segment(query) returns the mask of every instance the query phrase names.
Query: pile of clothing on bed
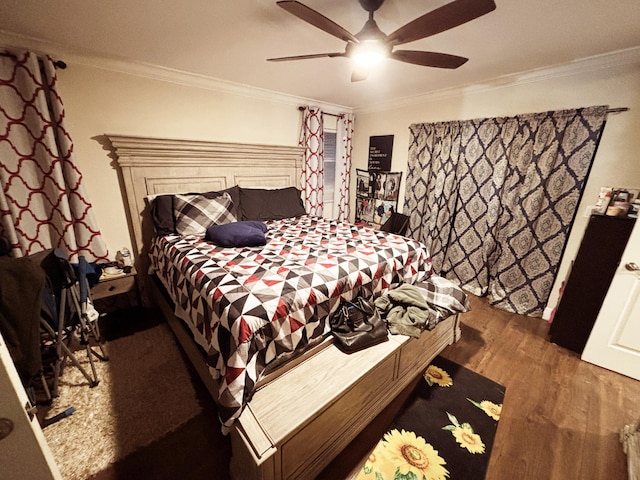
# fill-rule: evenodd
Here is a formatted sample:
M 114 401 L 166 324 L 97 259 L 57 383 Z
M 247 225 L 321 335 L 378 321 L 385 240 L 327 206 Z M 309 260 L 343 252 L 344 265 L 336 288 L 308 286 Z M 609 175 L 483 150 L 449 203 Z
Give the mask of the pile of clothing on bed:
M 442 320 L 456 313 L 463 313 L 469 311 L 470 307 L 467 295 L 456 285 L 442 277 L 432 275 L 427 279 L 416 284 L 402 284 L 375 299 L 374 304 L 386 322 L 390 333 L 412 336 L 418 339 L 424 330 L 432 330 Z

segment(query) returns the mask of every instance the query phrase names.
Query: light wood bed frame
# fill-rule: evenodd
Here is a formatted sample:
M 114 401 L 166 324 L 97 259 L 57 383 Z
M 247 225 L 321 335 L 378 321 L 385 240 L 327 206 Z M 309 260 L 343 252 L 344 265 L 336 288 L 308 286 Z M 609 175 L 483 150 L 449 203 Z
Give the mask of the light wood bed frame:
M 273 378 L 258 389 L 231 430 L 232 452 L 230 471 L 233 478 L 242 480 L 315 478 L 378 414 L 424 370 L 431 360 L 447 346 L 457 341 L 460 333 L 458 317 L 454 315 L 417 339 L 392 334 L 389 341 L 347 356 L 327 342 L 291 364 L 281 367 Z M 172 307 L 148 275 L 147 249 L 154 231 L 145 199 L 148 194 L 199 192 L 224 189 L 236 184 L 242 187 L 271 187 L 298 186 L 302 164 L 302 149 L 298 147 L 177 140 L 116 135 L 107 135 L 115 153 L 124 189 L 125 200 L 141 294 L 145 302 L 157 304 L 213 397 L 217 399 L 217 387 L 210 375 L 202 354 L 180 321 L 174 316 Z

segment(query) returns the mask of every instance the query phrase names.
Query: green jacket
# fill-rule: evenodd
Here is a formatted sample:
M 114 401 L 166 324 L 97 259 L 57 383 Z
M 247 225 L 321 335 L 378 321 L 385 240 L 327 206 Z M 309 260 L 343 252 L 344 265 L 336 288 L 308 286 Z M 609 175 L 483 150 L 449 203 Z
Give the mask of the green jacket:
M 419 288 L 410 284 L 402 284 L 402 285 L 377 298 L 374 302 L 380 312 L 382 317 L 386 319 L 390 333 L 397 334 L 408 335 L 414 337 L 420 337 L 422 331 L 426 329 L 430 320 L 437 315 L 427 303 L 424 298 L 423 294 Z

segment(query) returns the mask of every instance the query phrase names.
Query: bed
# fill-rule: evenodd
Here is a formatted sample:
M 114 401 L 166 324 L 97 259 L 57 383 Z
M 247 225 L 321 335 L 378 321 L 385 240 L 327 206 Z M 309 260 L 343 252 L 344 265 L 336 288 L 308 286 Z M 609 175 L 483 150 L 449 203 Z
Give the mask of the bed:
M 459 338 L 458 314 L 467 307 L 452 285 L 432 275 L 428 250 L 419 242 L 365 227 L 309 216 L 295 197 L 301 171 L 302 151 L 297 147 L 206 142 L 109 135 L 123 185 L 141 295 L 145 302 L 158 305 L 219 407 L 223 431 L 230 431 L 232 443 L 231 475 L 239 479 L 313 478 L 428 365 L 432 358 Z M 391 334 L 388 341 L 349 355 L 334 347 L 327 319 L 341 301 L 359 295 L 381 295 L 400 283 L 417 284 L 430 291 L 440 317 L 418 338 Z M 267 227 L 264 245 L 225 247 L 214 245 L 198 225 L 195 231 L 182 222 L 184 229 L 158 235 L 157 198 L 186 203 L 185 212 L 204 197 L 216 205 L 216 214 L 231 216 L 218 223 L 237 224 L 252 219 Z M 175 223 L 185 220 L 176 209 Z

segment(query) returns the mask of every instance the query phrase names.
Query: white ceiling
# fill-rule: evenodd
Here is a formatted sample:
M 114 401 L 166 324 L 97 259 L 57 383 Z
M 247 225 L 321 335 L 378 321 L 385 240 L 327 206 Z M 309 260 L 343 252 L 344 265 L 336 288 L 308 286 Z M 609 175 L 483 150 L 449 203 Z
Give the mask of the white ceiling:
M 581 59 L 640 46 L 640 0 L 496 0 L 497 10 L 452 30 L 402 46 L 408 49 L 436 51 L 468 57 L 470 61 L 455 71 L 424 67 L 388 60 L 364 82 L 350 83 L 350 61 L 345 58 L 329 58 L 272 63 L 264 59 L 271 57 L 343 51 L 344 43 L 279 8 L 274 0 L 1 0 L 0 5 L 0 30 L 23 39 L 50 46 L 55 52 L 151 65 L 353 108 L 405 98 L 453 87 L 480 84 L 499 77 L 572 62 Z M 414 18 L 449 2 L 444 0 L 387 0 L 374 15 L 379 27 L 388 34 Z M 301 0 L 304 4 L 323 14 L 353 33 L 357 33 L 365 23 L 367 14 L 356 0 Z

